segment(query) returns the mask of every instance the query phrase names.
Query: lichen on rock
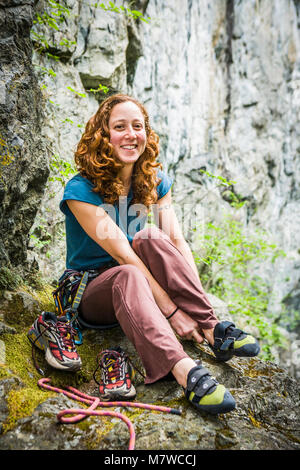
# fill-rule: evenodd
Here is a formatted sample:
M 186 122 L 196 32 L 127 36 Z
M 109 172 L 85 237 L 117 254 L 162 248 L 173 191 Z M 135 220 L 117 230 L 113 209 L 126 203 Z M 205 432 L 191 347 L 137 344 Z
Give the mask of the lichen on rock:
M 136 434 L 136 450 L 195 449 L 229 449 L 233 450 L 248 449 L 300 449 L 299 383 L 275 364 L 255 358 L 249 359 L 235 358 L 225 364 L 217 362 L 207 346 L 195 344 L 189 341 L 182 341 L 183 347 L 191 357 L 201 360 L 214 376 L 230 390 L 237 403 L 237 409 L 227 415 L 211 416 L 199 412 L 186 401 L 181 387 L 169 377 L 152 385 L 145 385 L 142 376 L 137 372 L 135 378 L 137 393 L 135 401 L 173 407 L 183 411 L 180 416 L 135 409 L 117 407 L 118 411 L 123 412 L 133 423 Z M 5 332 L 1 337 L 6 346 L 6 363 L 0 366 L 0 449 L 36 449 L 123 450 L 127 449 L 129 437 L 128 429 L 123 422 L 109 417 L 89 417 L 80 423 L 57 426 L 57 413 L 64 409 L 85 406 L 62 395 L 40 389 L 36 383 L 41 377 L 34 367 L 31 356 L 31 345 L 25 335 L 30 324 L 12 323 L 14 333 Z M 98 353 L 105 348 L 120 345 L 124 348 L 139 371 L 143 372 L 143 368 L 134 348 L 125 336 L 120 327 L 109 330 L 84 330 L 83 345 L 77 347 L 83 363 L 82 370 L 76 373 L 67 373 L 52 369 L 47 365 L 41 352 L 36 351 L 38 362 L 53 385 L 65 389 L 68 385 L 92 396 L 98 396 L 98 386 L 93 377 Z

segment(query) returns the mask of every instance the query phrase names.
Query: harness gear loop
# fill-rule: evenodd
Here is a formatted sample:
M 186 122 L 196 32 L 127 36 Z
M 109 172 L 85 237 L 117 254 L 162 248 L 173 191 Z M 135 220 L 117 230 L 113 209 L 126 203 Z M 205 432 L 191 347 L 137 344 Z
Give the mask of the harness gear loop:
M 85 289 L 89 280 L 89 271 L 81 272 L 70 270 L 66 270 L 61 278 L 60 277 L 58 288 L 51 294 L 53 294 L 56 310 L 59 316 L 65 315 L 75 330 L 76 330 L 78 339 L 75 339 L 75 345 L 81 345 L 83 341 L 81 328 L 78 319 L 78 309 Z

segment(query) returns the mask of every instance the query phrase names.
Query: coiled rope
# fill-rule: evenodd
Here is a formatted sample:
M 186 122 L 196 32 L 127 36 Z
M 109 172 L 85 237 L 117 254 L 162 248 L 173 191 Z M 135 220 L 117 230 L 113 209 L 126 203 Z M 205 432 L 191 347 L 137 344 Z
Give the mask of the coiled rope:
M 58 421 L 62 423 L 75 423 L 84 419 L 88 416 L 109 416 L 118 418 L 125 422 L 128 428 L 130 436 L 128 450 L 134 450 L 135 446 L 135 432 L 133 424 L 127 416 L 119 412 L 111 411 L 97 410 L 98 407 L 126 407 L 141 408 L 149 410 L 170 413 L 180 415 L 182 411 L 177 409 L 163 406 L 154 405 L 139 403 L 118 401 L 114 402 L 102 402 L 99 398 L 85 394 L 75 388 L 68 386 L 66 390 L 51 386 L 48 382 L 52 382 L 50 378 L 43 378 L 38 381 L 39 387 L 48 390 L 63 394 L 68 397 L 75 400 L 89 405 L 89 408 L 85 409 L 81 408 L 72 408 L 63 410 L 57 414 Z M 75 415 L 71 417 L 65 417 L 65 415 Z

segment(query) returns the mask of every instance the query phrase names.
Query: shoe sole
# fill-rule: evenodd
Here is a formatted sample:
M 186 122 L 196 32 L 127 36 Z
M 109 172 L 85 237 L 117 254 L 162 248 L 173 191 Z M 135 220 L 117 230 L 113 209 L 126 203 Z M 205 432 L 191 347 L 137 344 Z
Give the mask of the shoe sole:
M 218 361 L 222 362 L 226 362 L 232 359 L 234 356 L 239 357 L 254 357 L 258 355 L 260 351 L 260 346 L 257 344 L 253 344 L 253 348 L 248 351 L 242 350 L 242 348 L 230 351 L 222 352 L 214 351 L 212 347 L 211 348 L 217 360 Z
M 121 401 L 125 399 L 131 400 L 135 398 L 136 396 L 136 391 L 133 385 L 127 394 L 125 393 L 120 393 L 114 392 L 109 395 L 108 394 L 104 395 L 101 395 L 101 393 L 99 393 L 100 397 L 103 401 Z
M 222 362 L 226 362 L 232 359 L 234 355 L 234 353 L 230 352 L 221 353 L 213 351 L 214 354 L 217 360 L 218 361 Z
M 45 352 L 45 359 L 48 364 L 52 367 L 56 369 L 67 371 L 76 371 L 80 370 L 82 365 L 81 360 L 76 363 L 73 363 L 68 365 L 64 365 L 55 360 L 55 359 L 51 353 L 49 346 L 48 348 L 48 343 L 43 337 L 43 335 L 39 336 L 41 334 L 33 326 L 27 334 L 27 336 L 30 342 L 39 349 Z
M 257 344 L 253 344 L 253 348 L 248 351 L 249 352 L 245 351 L 241 350 L 242 351 L 236 350 L 234 353 L 235 356 L 240 357 L 254 357 L 258 355 L 260 351 L 260 346 Z
M 227 390 L 224 395 L 224 398 L 222 403 L 217 405 L 203 405 L 199 404 L 199 405 L 192 402 L 189 402 L 193 405 L 199 410 L 212 415 L 225 414 L 232 411 L 236 408 L 236 403 L 229 391 Z
M 133 400 L 136 396 L 136 394 L 132 395 L 134 396 L 116 395 L 108 397 L 104 397 L 100 395 L 100 399 L 105 402 L 114 402 L 125 401 L 129 401 Z

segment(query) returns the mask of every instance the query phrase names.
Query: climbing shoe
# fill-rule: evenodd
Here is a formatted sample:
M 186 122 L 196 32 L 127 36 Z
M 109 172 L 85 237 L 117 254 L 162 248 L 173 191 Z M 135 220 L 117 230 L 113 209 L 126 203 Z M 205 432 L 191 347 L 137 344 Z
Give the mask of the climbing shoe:
M 228 390 L 223 385 L 219 384 L 215 378 L 211 376 L 208 370 L 200 364 L 198 362 L 198 365 L 192 368 L 189 373 L 187 379 L 187 386 L 184 390 L 185 395 L 189 402 L 199 410 L 215 415 L 229 412 L 235 409 L 236 404 L 234 399 Z
M 42 314 L 37 318 L 28 332 L 27 337 L 33 345 L 45 352 L 45 358 L 48 364 L 54 368 L 67 371 L 76 371 L 80 369 L 82 364 L 79 356 L 76 350 L 74 339 L 76 332 L 72 327 L 70 323 L 66 317 L 57 317 L 53 312 L 42 312 Z
M 216 357 L 220 361 L 225 362 L 229 360 L 234 356 L 245 357 L 253 357 L 259 355 L 260 349 L 258 342 L 254 337 L 235 327 L 235 324 L 229 321 L 224 321 L 217 324 L 214 330 L 214 346 L 210 345 L 210 346 Z
M 125 399 L 133 399 L 136 395 L 136 390 L 132 383 L 132 380 L 134 375 L 134 371 L 127 355 L 120 346 L 115 348 L 107 349 L 101 352 L 97 357 L 98 365 L 94 373 L 94 379 L 98 384 L 100 397 L 104 400 L 108 400 L 112 401 Z M 100 366 L 101 378 L 99 382 L 95 379 L 95 373 Z

